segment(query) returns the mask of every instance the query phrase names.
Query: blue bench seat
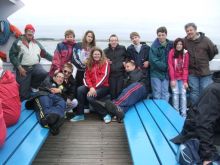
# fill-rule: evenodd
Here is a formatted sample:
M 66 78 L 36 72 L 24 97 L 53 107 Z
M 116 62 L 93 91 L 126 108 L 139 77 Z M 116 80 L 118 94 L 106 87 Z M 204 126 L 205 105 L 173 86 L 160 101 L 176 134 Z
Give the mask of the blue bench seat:
M 25 102 L 22 103 L 21 115 L 17 124 L 7 128 L 7 133 L 6 140 L 4 145 L 0 150 L 0 164 L 11 165 L 20 164 L 24 165 L 31 164 L 41 147 L 44 142 L 48 136 L 49 134 L 49 130 L 45 128 L 41 127 L 41 126 L 38 122 L 35 114 L 34 111 L 25 109 L 25 105 L 24 107 Z
M 184 119 L 179 115 L 177 111 L 164 100 L 144 100 L 131 107 L 125 116 L 124 121 L 125 128 L 128 140 L 131 154 L 133 160 L 133 164 L 138 165 L 144 165 L 148 164 L 153 165 L 161 164 L 168 165 L 174 165 L 178 164 L 175 157 L 177 152 L 177 145 L 174 144 L 169 140 L 179 134 L 182 129 L 184 123 Z

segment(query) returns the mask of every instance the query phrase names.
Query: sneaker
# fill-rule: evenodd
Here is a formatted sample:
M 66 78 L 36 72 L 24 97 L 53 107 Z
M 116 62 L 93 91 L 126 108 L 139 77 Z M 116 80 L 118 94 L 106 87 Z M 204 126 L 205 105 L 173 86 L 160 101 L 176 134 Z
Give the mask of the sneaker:
M 108 113 L 103 119 L 106 124 L 110 123 L 111 121 L 111 117 Z
M 85 119 L 84 115 L 77 115 L 71 119 L 70 120 L 71 122 L 75 122 L 85 120 Z
M 112 117 L 112 122 L 116 122 L 117 121 L 117 117 L 115 116 Z
M 38 92 L 40 90 L 36 88 L 31 88 L 31 91 L 34 93 Z
M 124 117 L 124 113 L 122 109 L 118 106 L 113 103 L 112 101 L 108 100 L 104 103 L 106 103 L 105 108 L 106 106 L 107 111 L 111 114 L 117 117 L 118 122 L 121 122 L 122 121 Z
M 90 113 L 90 109 L 84 109 L 84 113 L 86 114 Z

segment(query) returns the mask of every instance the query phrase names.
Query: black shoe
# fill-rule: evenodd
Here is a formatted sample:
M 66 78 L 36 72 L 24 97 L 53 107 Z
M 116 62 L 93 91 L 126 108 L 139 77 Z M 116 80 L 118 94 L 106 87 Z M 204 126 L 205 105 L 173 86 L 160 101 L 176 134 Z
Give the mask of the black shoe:
M 122 109 L 118 106 L 113 103 L 112 101 L 108 100 L 106 101 L 105 102 L 105 106 L 108 112 L 112 115 L 117 117 L 117 121 L 120 122 L 122 121 L 124 117 L 124 113 Z
M 59 128 L 55 128 L 51 127 L 50 129 L 50 133 L 54 136 L 59 134 L 60 130 L 59 132 Z

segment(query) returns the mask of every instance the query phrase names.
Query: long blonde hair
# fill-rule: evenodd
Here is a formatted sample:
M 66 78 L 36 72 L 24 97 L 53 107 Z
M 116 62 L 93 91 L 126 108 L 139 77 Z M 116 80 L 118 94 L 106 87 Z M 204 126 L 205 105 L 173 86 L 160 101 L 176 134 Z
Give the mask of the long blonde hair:
M 106 57 L 103 51 L 101 51 L 103 50 L 97 47 L 94 47 L 91 51 L 87 60 L 86 65 L 90 71 L 90 69 L 91 69 L 94 62 L 93 55 L 93 54 L 95 51 L 99 51 L 101 55 L 101 58 L 99 62 L 99 66 L 103 65 L 105 63 L 106 59 Z

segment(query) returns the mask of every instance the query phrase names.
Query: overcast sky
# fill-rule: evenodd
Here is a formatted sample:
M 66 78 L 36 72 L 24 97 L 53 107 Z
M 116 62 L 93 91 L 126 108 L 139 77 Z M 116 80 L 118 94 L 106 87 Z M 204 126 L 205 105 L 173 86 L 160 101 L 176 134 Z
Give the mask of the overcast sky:
M 155 30 L 160 26 L 166 26 L 168 30 L 168 38 L 172 39 L 185 36 L 184 25 L 189 22 L 195 22 L 198 27 L 198 31 L 202 31 L 211 39 L 220 45 L 220 11 L 219 13 L 220 5 L 220 0 L 163 0 L 111 0 L 21 0 L 24 2 L 25 6 L 14 14 L 9 17 L 10 22 L 16 25 L 23 31 L 25 24 L 32 23 L 36 29 L 36 37 L 45 37 L 62 38 L 63 34 L 66 29 L 73 29 L 76 34 L 76 38 L 81 38 L 86 30 L 90 29 L 94 31 L 98 39 L 107 39 L 111 33 L 116 33 L 120 39 L 129 39 L 129 32 L 136 31 L 141 34 L 142 40 L 152 41 L 156 36 Z

